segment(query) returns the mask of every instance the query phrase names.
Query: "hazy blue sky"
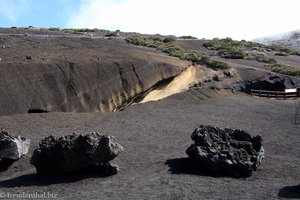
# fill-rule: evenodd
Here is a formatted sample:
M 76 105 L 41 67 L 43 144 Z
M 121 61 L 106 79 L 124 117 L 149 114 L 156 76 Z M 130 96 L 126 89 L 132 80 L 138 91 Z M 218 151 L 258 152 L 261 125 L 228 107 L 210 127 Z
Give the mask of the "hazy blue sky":
M 300 0 L 183 0 L 78 0 L 0 0 L 0 27 L 24 26 L 45 27 L 57 27 L 64 28 L 68 27 L 81 28 L 100 28 L 114 30 L 119 29 L 123 31 L 130 31 L 146 33 L 174 34 L 178 36 L 183 35 L 192 35 L 200 38 L 227 37 L 231 37 L 235 39 L 251 39 L 300 29 Z

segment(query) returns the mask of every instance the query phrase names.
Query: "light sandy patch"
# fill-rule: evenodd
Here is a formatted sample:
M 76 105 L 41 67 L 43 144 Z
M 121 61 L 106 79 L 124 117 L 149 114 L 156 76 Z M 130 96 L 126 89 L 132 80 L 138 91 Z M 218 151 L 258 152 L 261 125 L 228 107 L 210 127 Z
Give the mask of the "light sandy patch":
M 185 70 L 179 75 L 172 80 L 169 84 L 165 85 L 163 85 L 152 91 L 147 95 L 144 98 L 140 103 L 143 103 L 151 101 L 156 101 L 181 92 L 185 91 L 190 87 L 195 84 L 199 81 L 198 76 L 199 70 L 201 70 L 199 67 L 191 66 Z

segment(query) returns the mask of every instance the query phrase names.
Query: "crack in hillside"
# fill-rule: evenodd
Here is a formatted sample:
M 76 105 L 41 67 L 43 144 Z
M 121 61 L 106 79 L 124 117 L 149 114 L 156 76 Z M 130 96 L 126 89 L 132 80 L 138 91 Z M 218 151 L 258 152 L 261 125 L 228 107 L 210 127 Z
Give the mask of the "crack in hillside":
M 119 63 L 115 62 L 113 63 L 118 67 L 118 71 L 121 81 L 121 86 L 125 94 L 125 96 L 128 96 L 127 91 L 129 89 L 128 85 L 128 81 L 124 78 L 124 73 Z
M 75 85 L 73 75 L 75 72 L 74 67 L 74 63 L 70 62 L 68 62 L 69 66 L 68 79 L 67 78 L 66 92 L 67 106 L 68 104 L 71 100 L 72 96 L 77 96 L 77 92 L 75 88 Z
M 143 86 L 142 82 L 139 77 L 136 71 L 134 64 L 130 62 L 131 68 L 132 66 L 132 71 L 134 72 L 135 76 L 137 79 L 141 88 L 141 90 L 143 90 Z

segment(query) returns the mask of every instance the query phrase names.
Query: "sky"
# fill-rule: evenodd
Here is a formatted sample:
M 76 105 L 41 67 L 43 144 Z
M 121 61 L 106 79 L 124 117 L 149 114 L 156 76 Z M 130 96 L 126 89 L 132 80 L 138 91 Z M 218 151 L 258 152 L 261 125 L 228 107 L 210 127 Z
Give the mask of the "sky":
M 0 0 L 0 27 L 26 27 L 30 26 L 47 28 L 51 27 L 68 28 L 94 28 L 107 29 L 112 31 L 117 30 L 128 32 L 136 32 L 152 34 L 173 35 L 179 36 L 188 35 L 209 39 L 217 37 L 220 38 L 230 37 L 239 40 L 244 39 L 248 40 L 287 32 L 296 30 L 300 30 L 300 0 Z

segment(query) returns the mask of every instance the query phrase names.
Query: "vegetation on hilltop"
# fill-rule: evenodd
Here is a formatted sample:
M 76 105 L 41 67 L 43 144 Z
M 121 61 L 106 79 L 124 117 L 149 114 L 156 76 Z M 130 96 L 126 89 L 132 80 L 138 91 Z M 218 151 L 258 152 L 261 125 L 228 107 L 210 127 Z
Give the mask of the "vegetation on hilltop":
M 189 36 L 181 36 L 178 38 L 183 39 L 194 39 L 194 40 L 199 38 L 192 36 L 187 35 Z
M 275 64 L 269 65 L 270 70 L 277 73 L 284 74 L 292 76 L 300 76 L 300 68 L 293 67 L 289 66 L 276 63 Z
M 77 34 L 81 35 L 86 33 L 99 32 L 105 32 L 106 30 L 94 28 L 96 29 L 93 29 L 84 28 L 78 29 L 68 28 L 66 29 L 62 29 L 63 32 L 73 34 Z
M 187 50 L 179 46 L 175 43 L 176 39 L 175 37 L 171 36 L 165 37 L 167 38 L 162 39 L 158 37 L 146 37 L 139 35 L 133 35 L 126 38 L 126 42 L 131 43 L 137 45 L 149 47 L 157 49 L 162 51 L 166 53 L 171 56 L 177 57 L 181 59 L 190 61 L 197 64 L 201 64 L 206 65 L 206 66 L 215 70 L 220 69 L 228 69 L 229 67 L 227 63 L 220 61 L 214 60 L 204 55 L 204 54 L 194 50 Z
M 300 68 L 293 67 L 280 64 L 274 59 L 267 56 L 265 52 L 272 51 L 277 51 L 274 56 L 278 56 L 299 55 L 300 57 L 300 52 L 298 51 L 280 47 L 275 45 L 269 46 L 253 42 L 246 41 L 244 40 L 240 41 L 236 41 L 229 38 L 221 39 L 215 38 L 215 39 L 207 41 L 202 45 L 211 50 L 215 50 L 219 56 L 225 58 L 238 59 L 257 60 L 255 61 L 266 63 L 268 68 L 272 71 L 278 73 L 295 76 L 300 76 Z

